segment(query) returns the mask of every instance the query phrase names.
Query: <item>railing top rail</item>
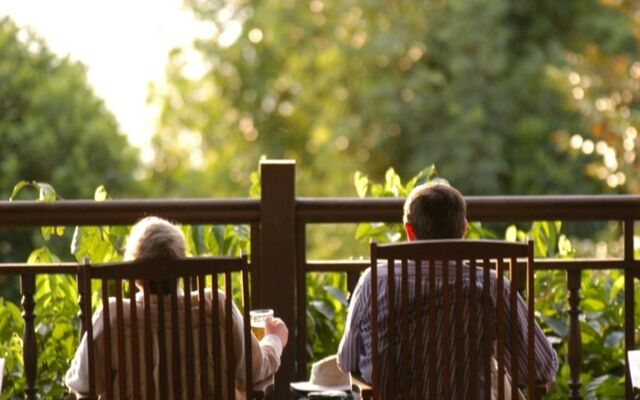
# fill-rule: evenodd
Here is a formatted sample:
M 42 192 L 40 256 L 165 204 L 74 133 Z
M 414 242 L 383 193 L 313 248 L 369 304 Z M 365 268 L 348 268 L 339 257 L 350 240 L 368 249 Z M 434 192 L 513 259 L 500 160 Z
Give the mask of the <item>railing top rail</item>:
M 145 199 L 97 201 L 87 200 L 63 200 L 52 202 L 24 201 L 0 201 L 0 226 L 86 225 L 128 225 L 134 223 L 141 218 L 148 215 L 157 215 L 173 221 L 184 223 L 250 223 L 259 221 L 260 200 L 256 199 L 238 198 L 228 198 L 224 199 L 171 199 L 167 200 Z
M 622 270 L 626 268 L 640 268 L 640 260 L 626 260 L 618 258 L 604 259 L 579 258 L 573 259 L 541 258 L 536 258 L 534 265 L 535 270 L 549 270 L 572 271 L 595 270 L 611 270 L 615 269 Z M 371 261 L 367 259 L 361 259 L 357 260 L 308 260 L 304 265 L 305 272 L 360 272 L 369 267 Z
M 259 221 L 260 199 L 227 198 L 223 199 L 178 199 L 162 200 L 152 199 L 114 200 L 99 202 L 88 200 L 62 200 L 50 203 L 31 201 L 0 201 L 0 226 L 85 225 L 123 225 L 132 223 L 144 216 L 152 214 L 185 223 L 247 223 Z M 640 195 L 555 195 L 551 196 L 466 196 L 469 219 L 477 221 L 527 221 L 544 219 L 575 220 L 611 220 L 640 219 Z M 395 222 L 401 221 L 403 198 L 329 198 L 297 197 L 296 202 L 296 216 L 306 223 L 366 222 L 370 221 Z
M 70 274 L 75 275 L 77 272 L 78 263 L 70 262 L 62 262 L 60 263 L 34 264 L 20 263 L 0 263 L 0 276 L 5 275 L 35 275 L 58 274 Z
M 640 196 L 636 195 L 547 195 L 543 196 L 471 196 L 465 197 L 468 207 L 468 218 L 475 221 L 510 222 L 540 220 L 586 221 L 640 219 Z M 379 221 L 384 222 L 400 222 L 402 217 L 403 198 L 330 198 L 300 197 L 296 200 L 296 216 L 305 223 L 334 223 Z

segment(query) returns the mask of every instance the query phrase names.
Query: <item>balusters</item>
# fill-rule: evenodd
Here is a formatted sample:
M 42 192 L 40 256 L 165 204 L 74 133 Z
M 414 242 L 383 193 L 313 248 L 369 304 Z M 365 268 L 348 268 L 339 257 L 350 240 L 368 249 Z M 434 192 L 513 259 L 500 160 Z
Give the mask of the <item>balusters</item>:
M 634 252 L 634 220 L 626 219 L 623 223 L 624 245 L 625 274 L 624 317 L 625 343 L 625 355 L 629 351 L 635 349 L 635 339 L 634 335 L 636 323 L 635 322 L 635 278 L 636 272 Z M 628 366 L 628 358 L 625 356 L 625 399 L 633 399 L 634 395 L 631 383 L 630 369 Z
M 568 360 L 570 369 L 569 388 L 569 399 L 581 399 L 580 392 L 581 384 L 580 377 L 581 355 L 582 347 L 579 320 L 579 316 L 581 311 L 580 306 L 580 298 L 579 294 L 581 283 L 581 270 L 567 270 L 569 297 L 569 304 L 570 306 L 568 311 L 570 316 L 569 334 Z
M 22 305 L 23 309 L 22 315 L 24 320 L 23 343 L 23 351 L 25 374 L 26 381 L 25 388 L 25 399 L 29 400 L 33 399 L 37 399 L 36 378 L 37 366 L 37 350 L 34 323 L 35 315 L 34 311 L 35 303 L 34 299 L 35 287 L 35 275 L 31 274 L 22 274 L 21 279 Z
M 84 315 L 85 305 L 85 301 L 91 302 L 91 299 L 85 299 L 82 295 L 82 287 L 83 283 L 80 278 L 79 267 L 78 268 L 76 276 L 76 280 L 78 296 L 78 300 L 77 301 L 79 308 L 77 315 L 81 324 L 80 335 L 79 337 L 82 338 L 82 337 L 86 331 L 87 327 L 85 326 Z M 87 258 L 83 258 L 83 265 L 88 265 L 91 261 Z

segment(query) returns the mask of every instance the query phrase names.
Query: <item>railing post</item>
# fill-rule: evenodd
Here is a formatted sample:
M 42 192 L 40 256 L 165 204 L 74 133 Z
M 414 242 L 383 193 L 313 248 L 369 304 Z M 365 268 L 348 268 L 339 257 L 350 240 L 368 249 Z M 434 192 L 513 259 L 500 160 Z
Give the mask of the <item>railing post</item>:
M 34 297 L 35 289 L 35 275 L 31 274 L 22 274 L 21 279 L 22 305 L 23 309 L 22 315 L 24 320 L 23 343 L 23 356 L 25 376 L 26 381 L 25 386 L 25 399 L 30 400 L 37 399 L 36 377 L 37 369 L 37 348 L 34 324 L 35 315 L 34 311 L 35 303 Z
M 273 308 L 276 315 L 284 320 L 289 329 L 289 343 L 283 354 L 281 366 L 276 376 L 275 393 L 271 396 L 275 399 L 291 398 L 289 383 L 295 379 L 297 338 L 295 306 L 296 302 L 295 221 L 295 160 L 266 160 L 261 162 L 260 249 L 260 280 L 253 283 L 259 285 L 256 306 Z
M 636 273 L 634 270 L 634 220 L 624 220 L 623 225 L 624 242 L 625 280 L 625 289 L 624 293 L 625 301 L 624 311 L 625 351 L 625 399 L 634 399 L 631 383 L 630 370 L 629 372 L 627 352 L 635 348 L 634 338 L 635 324 L 634 313 L 635 315 L 634 277 Z
M 296 297 L 297 340 L 296 347 L 296 380 L 300 381 L 305 380 L 306 372 L 307 355 L 306 348 L 307 337 L 306 314 L 306 304 L 307 300 L 306 289 L 306 231 L 306 226 L 304 221 L 297 220 L 296 223 L 296 232 L 295 236 L 296 244 L 296 265 L 297 269 L 296 288 L 297 288 Z
M 580 377 L 581 361 L 581 353 L 582 349 L 579 317 L 581 312 L 580 305 L 580 298 L 579 294 L 581 283 L 581 270 L 571 270 L 567 272 L 569 296 L 569 311 L 570 319 L 569 328 L 568 361 L 570 370 L 569 387 L 569 398 L 573 400 L 581 399 L 580 393 L 581 385 Z

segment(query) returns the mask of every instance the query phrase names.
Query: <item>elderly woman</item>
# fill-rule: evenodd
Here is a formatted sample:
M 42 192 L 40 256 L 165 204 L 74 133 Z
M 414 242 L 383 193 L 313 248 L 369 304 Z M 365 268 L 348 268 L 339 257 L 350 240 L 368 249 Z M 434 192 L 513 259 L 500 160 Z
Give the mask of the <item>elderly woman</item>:
M 157 217 L 148 217 L 141 220 L 133 227 L 128 239 L 125 252 L 125 260 L 134 260 L 150 258 L 185 258 L 185 241 L 182 231 L 176 226 L 167 221 Z M 259 341 L 252 334 L 251 339 L 252 357 L 252 375 L 255 382 L 260 381 L 275 373 L 279 366 L 282 351 L 288 340 L 288 330 L 283 321 L 278 318 L 269 318 L 265 324 L 265 336 Z M 83 395 L 89 391 L 87 336 L 85 333 L 65 377 L 65 382 L 72 393 Z M 233 326 L 233 342 L 237 368 L 235 372 L 236 396 L 243 399 L 246 386 L 245 377 L 243 326 L 243 317 L 234 304 L 232 312 Z M 101 306 L 93 316 L 94 347 L 96 364 L 96 392 L 100 398 L 105 398 L 104 374 L 102 369 L 104 365 L 103 332 L 103 310 Z M 152 282 L 149 286 L 152 302 L 152 324 L 156 326 L 158 313 L 154 303 L 159 295 L 168 295 L 170 288 L 165 287 L 166 283 L 159 283 Z M 199 298 L 197 292 L 192 292 L 191 297 L 191 313 L 197 313 Z M 154 370 L 156 393 L 158 385 L 158 368 L 157 349 L 154 349 Z M 139 285 L 135 303 L 142 314 L 143 296 L 142 289 Z M 209 372 L 209 392 L 213 394 L 213 364 L 206 368 Z M 207 290 L 204 297 L 208 308 L 212 307 L 214 297 L 211 291 Z M 110 318 L 114 319 L 116 314 L 115 301 L 109 301 Z M 116 383 L 118 374 L 116 362 L 112 362 L 112 377 Z M 130 306 L 123 306 L 125 325 L 129 325 L 127 322 Z M 217 298 L 219 310 L 223 309 L 222 303 L 223 293 L 218 293 Z M 143 373 L 141 383 L 143 391 L 148 383 Z M 187 312 L 183 301 L 179 301 L 180 312 Z M 132 386 L 129 381 L 127 398 L 132 398 Z M 169 369 L 184 372 L 184 368 L 171 365 Z M 207 331 L 212 332 L 211 319 L 207 319 Z M 202 398 L 199 387 L 196 390 L 196 398 Z M 143 328 L 140 323 L 138 335 L 142 338 Z M 195 375 L 200 375 L 200 367 L 196 365 Z M 124 333 L 132 335 L 129 327 Z M 178 296 L 186 296 L 180 290 Z M 114 395 L 119 398 L 117 389 Z M 213 357 L 208 357 L 210 364 Z M 186 392 L 181 396 L 186 399 Z M 179 328 L 184 332 L 185 326 Z M 172 359 L 169 353 L 167 359 Z M 167 383 L 171 385 L 172 378 Z M 112 334 L 112 341 L 116 340 Z M 165 320 L 170 320 L 168 315 Z

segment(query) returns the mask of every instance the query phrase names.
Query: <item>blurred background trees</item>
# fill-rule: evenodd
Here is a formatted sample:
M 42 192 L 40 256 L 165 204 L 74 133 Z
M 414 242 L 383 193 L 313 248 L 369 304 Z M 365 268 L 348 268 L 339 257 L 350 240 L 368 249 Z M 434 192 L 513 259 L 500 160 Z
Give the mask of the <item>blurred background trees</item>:
M 151 100 L 160 107 L 159 128 L 153 142 L 157 156 L 152 172 L 158 193 L 186 191 L 210 196 L 211 192 L 201 180 L 214 183 L 218 192 L 241 194 L 259 157 L 297 159 L 302 193 L 345 194 L 351 186 L 351 171 L 358 169 L 379 178 L 391 164 L 405 177 L 434 162 L 442 174 L 468 194 L 591 193 L 606 189 L 637 188 L 618 173 L 633 170 L 635 162 L 621 150 L 634 122 L 634 105 L 640 66 L 633 67 L 637 52 L 636 3 L 591 0 L 579 2 L 486 0 L 428 1 L 264 1 L 193 1 L 187 2 L 198 18 L 210 24 L 210 36 L 196 39 L 193 50 L 176 48 L 167 67 L 168 87 L 151 92 Z M 612 149 L 616 149 L 617 168 L 612 168 Z
M 485 0 L 425 1 L 259 1 L 255 0 L 209 1 L 192 0 L 186 3 L 208 32 L 195 39 L 193 47 L 173 49 L 166 67 L 166 82 L 151 86 L 149 101 L 159 110 L 151 164 L 137 167 L 135 153 L 126 143 L 114 119 L 88 87 L 84 66 L 52 54 L 41 39 L 3 18 L 0 67 L 2 86 L 0 189 L 6 199 L 14 183 L 21 179 L 50 181 L 63 197 L 85 197 L 101 183 L 115 195 L 200 196 L 245 195 L 260 156 L 297 159 L 300 194 L 352 194 L 352 171 L 360 170 L 378 180 L 391 165 L 403 176 L 411 176 L 433 162 L 441 174 L 468 194 L 589 193 L 638 190 L 636 152 L 640 64 L 638 60 L 638 1 L 587 0 L 581 2 Z
M 56 187 L 58 193 L 65 198 L 93 198 L 94 189 L 103 183 L 118 195 L 140 193 L 133 175 L 138 164 L 137 153 L 120 130 L 114 117 L 105 107 L 103 101 L 96 96 L 87 82 L 85 68 L 82 64 L 57 56 L 50 51 L 44 41 L 28 29 L 19 28 L 8 17 L 0 18 L 0 198 L 7 201 L 15 184 L 22 180 L 47 182 Z M 24 260 L 40 237 L 27 230 L 1 230 L 0 235 L 0 259 Z
M 259 1 L 255 0 L 207 1 L 193 0 L 185 3 L 206 28 L 190 48 L 173 49 L 166 67 L 166 82 L 150 86 L 149 100 L 159 111 L 153 146 L 155 156 L 150 164 L 140 165 L 113 117 L 87 84 L 84 65 L 52 54 L 42 39 L 4 17 L 0 25 L 0 192 L 6 200 L 18 180 L 49 181 L 64 198 L 88 197 L 102 183 L 114 197 L 154 196 L 167 197 L 245 196 L 260 157 L 297 159 L 299 195 L 351 195 L 354 170 L 380 180 L 391 165 L 402 176 L 411 176 L 434 163 L 441 175 L 468 194 L 518 194 L 638 192 L 636 154 L 640 68 L 638 48 L 638 1 L 585 0 L 581 2 L 486 0 L 424 1 Z
M 113 115 L 107 111 L 102 100 L 94 94 L 86 79 L 85 66 L 57 56 L 49 51 L 44 41 L 35 34 L 26 29 L 20 29 L 6 16 L 0 22 L 0 196 L 7 200 L 15 184 L 23 179 L 50 182 L 65 197 L 73 198 L 86 197 L 92 198 L 94 189 L 101 184 L 107 185 L 114 193 L 131 193 L 135 185 L 134 173 L 137 163 L 137 152 L 129 145 L 125 136 L 120 131 Z

